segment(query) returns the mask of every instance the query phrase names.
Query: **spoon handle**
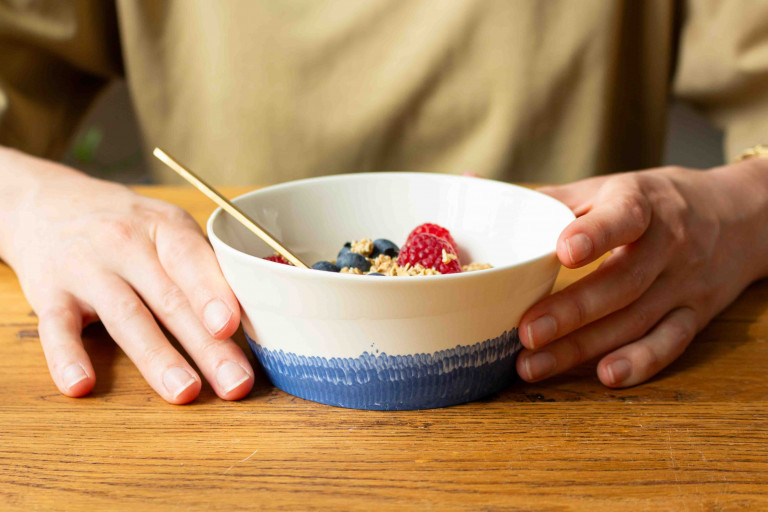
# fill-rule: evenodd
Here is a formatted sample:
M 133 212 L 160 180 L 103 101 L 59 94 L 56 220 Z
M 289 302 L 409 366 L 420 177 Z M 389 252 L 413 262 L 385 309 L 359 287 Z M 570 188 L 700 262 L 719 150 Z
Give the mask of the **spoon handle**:
M 310 268 L 286 248 L 274 237 L 223 196 L 214 188 L 162 150 L 156 147 L 153 151 L 153 155 L 189 182 L 266 243 L 287 260 L 296 266 L 302 268 Z

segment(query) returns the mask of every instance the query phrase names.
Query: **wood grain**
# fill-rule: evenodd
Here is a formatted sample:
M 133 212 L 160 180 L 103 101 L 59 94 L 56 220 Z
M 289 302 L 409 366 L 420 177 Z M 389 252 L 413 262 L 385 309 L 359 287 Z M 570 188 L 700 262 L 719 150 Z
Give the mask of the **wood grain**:
M 353 411 L 325 406 L 295 398 L 273 388 L 261 375 L 251 395 L 238 403 L 221 401 L 205 386 L 198 400 L 189 406 L 170 406 L 157 396 L 99 325 L 88 327 L 83 336 L 97 373 L 97 387 L 90 396 L 76 400 L 59 395 L 49 377 L 37 336 L 36 322 L 11 270 L 0 264 L 0 469 L 0 510 L 398 510 L 768 510 L 768 282 L 754 284 L 699 335 L 685 355 L 651 382 L 626 390 L 610 390 L 598 384 L 592 364 L 538 385 L 519 383 L 483 401 L 445 409 L 404 412 Z M 182 205 L 202 223 L 214 206 L 190 188 L 149 188 L 140 192 Z M 563 272 L 557 284 L 561 287 L 577 279 L 583 272 Z M 230 197 L 244 190 L 228 189 Z

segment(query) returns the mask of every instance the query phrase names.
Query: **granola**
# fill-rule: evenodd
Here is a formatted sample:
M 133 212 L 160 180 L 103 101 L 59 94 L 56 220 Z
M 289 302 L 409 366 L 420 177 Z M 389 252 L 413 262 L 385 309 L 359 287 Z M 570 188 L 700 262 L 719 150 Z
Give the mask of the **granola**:
M 409 235 L 401 248 L 389 240 L 365 238 L 346 243 L 339 253 L 336 260 L 320 261 L 314 264 L 312 268 L 318 270 L 358 275 L 401 276 L 427 276 L 484 270 L 492 268 L 491 264 L 474 262 L 461 266 L 456 243 L 447 229 L 435 224 L 425 223 L 415 228 Z M 278 256 L 270 256 L 265 259 L 285 264 L 290 264 Z

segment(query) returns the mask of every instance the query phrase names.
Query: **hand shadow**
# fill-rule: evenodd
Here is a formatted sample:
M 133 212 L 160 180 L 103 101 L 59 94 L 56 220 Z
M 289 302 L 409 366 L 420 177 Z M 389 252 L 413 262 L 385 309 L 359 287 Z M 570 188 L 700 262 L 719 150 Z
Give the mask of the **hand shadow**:
M 724 399 L 733 400 L 739 395 L 745 398 L 754 393 L 765 393 L 766 382 L 763 368 L 757 368 L 765 358 L 765 350 L 759 350 L 766 345 L 760 345 L 753 347 L 758 351 L 753 358 L 746 354 L 739 354 L 744 344 L 754 344 L 756 336 L 753 328 L 760 320 L 765 318 L 768 310 L 768 280 L 763 280 L 747 288 L 738 299 L 720 313 L 696 336 L 687 349 L 680 357 L 651 380 L 650 383 L 674 378 L 681 373 L 691 374 L 689 380 L 698 382 L 717 381 L 717 387 L 700 385 L 695 389 L 680 391 L 692 395 L 697 400 L 719 401 Z M 749 364 L 753 364 L 753 369 L 748 368 Z
M 756 319 L 764 318 L 768 307 L 768 279 L 754 284 L 746 289 L 741 296 L 712 320 L 709 325 L 698 334 L 684 354 L 661 374 L 685 371 L 706 364 L 714 364 L 717 359 L 723 358 L 754 337 L 750 332 L 750 327 L 756 323 Z
M 83 331 L 82 336 L 84 347 L 90 358 L 96 375 L 96 384 L 88 396 L 97 397 L 106 397 L 113 389 L 115 378 L 114 368 L 121 356 L 121 350 L 108 333 L 101 322 L 96 322 L 86 327 Z M 274 388 L 255 359 L 248 345 L 242 330 L 238 330 L 232 338 L 244 352 L 254 370 L 255 378 L 253 389 L 241 401 L 271 394 Z M 199 397 L 192 403 L 212 403 L 222 401 L 213 391 L 210 385 L 203 378 L 203 384 Z M 171 342 L 174 348 L 186 358 L 199 374 L 201 374 L 199 368 L 188 356 L 177 340 L 167 331 L 163 329 L 164 334 Z M 128 359 L 127 363 L 131 364 Z
M 114 380 L 114 369 L 115 361 L 119 356 L 120 349 L 112 339 L 104 327 L 99 321 L 84 328 L 82 334 L 82 338 L 85 349 L 91 360 L 95 372 L 96 378 L 95 386 L 88 396 L 98 397 L 102 397 L 109 394 L 113 388 Z
M 747 288 L 740 297 L 718 315 L 696 336 L 687 349 L 678 359 L 646 382 L 629 388 L 613 389 L 602 385 L 596 375 L 596 365 L 599 358 L 554 377 L 535 383 L 527 383 L 519 378 L 506 389 L 484 400 L 488 402 L 578 402 L 582 401 L 601 402 L 609 401 L 622 402 L 677 402 L 733 400 L 737 395 L 747 399 L 754 394 L 764 393 L 765 381 L 760 371 L 744 371 L 745 356 L 733 354 L 746 343 L 752 343 L 755 335 L 749 331 L 758 319 L 765 318 L 768 307 L 768 279 Z

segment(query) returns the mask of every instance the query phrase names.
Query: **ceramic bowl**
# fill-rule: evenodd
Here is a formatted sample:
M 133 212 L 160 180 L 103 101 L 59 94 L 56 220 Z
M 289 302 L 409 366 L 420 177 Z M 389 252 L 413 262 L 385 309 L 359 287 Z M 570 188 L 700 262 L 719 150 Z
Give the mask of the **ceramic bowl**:
M 365 238 L 388 238 L 400 246 L 413 228 L 427 221 L 449 228 L 458 245 L 461 262 L 490 262 L 492 269 L 458 274 L 416 277 L 362 276 L 296 268 L 262 260 L 274 251 L 220 209 L 208 219 L 207 232 L 224 274 L 242 306 L 244 330 L 253 351 L 274 385 L 298 397 L 341 407 L 386 410 L 435 408 L 471 401 L 501 390 L 515 379 L 515 358 L 521 347 L 517 334 L 517 323 L 527 308 L 550 291 L 560 267 L 554 251 L 560 231 L 575 218 L 568 208 L 550 197 L 518 186 L 478 178 L 422 173 L 371 173 L 314 178 L 269 187 L 238 197 L 234 202 L 310 265 L 318 260 L 333 260 L 345 242 Z

